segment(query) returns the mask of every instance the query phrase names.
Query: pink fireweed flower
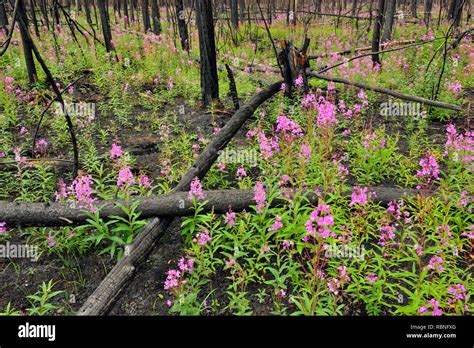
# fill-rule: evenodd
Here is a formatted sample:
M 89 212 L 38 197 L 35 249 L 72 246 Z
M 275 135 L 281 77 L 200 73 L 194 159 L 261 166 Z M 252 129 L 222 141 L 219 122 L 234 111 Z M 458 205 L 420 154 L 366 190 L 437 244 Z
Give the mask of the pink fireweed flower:
M 338 272 L 339 278 L 341 281 L 345 281 L 350 282 L 351 280 L 347 272 L 346 266 L 341 265 L 341 266 L 338 267 Z
M 382 246 L 385 246 L 386 243 L 394 239 L 395 238 L 394 227 L 389 225 L 384 225 L 379 228 L 379 230 L 382 232 L 379 237 L 379 241 L 380 242 L 376 243 Z
M 378 279 L 379 278 L 375 275 L 371 273 L 372 274 L 368 274 L 366 277 L 366 278 L 369 282 L 370 283 L 375 283 Z
M 230 260 L 226 261 L 226 268 L 233 268 L 235 266 L 236 262 L 236 260 L 232 258 L 233 259 L 228 259 Z
M 226 216 L 224 222 L 226 224 L 230 224 L 230 226 L 234 226 L 235 224 L 236 213 L 231 211 L 230 211 L 226 213 Z
M 293 247 L 294 243 L 294 242 L 286 240 L 284 240 L 282 244 L 283 245 L 283 249 L 289 249 Z
M 260 151 L 262 159 L 267 159 L 273 156 L 273 152 L 275 151 L 279 151 L 279 146 L 278 142 L 274 139 L 270 138 L 270 139 L 266 137 L 264 133 L 261 131 L 257 134 L 258 142 L 259 140 Z
M 281 216 L 277 216 L 274 223 L 272 225 L 268 230 L 269 232 L 273 231 L 277 231 L 278 230 L 282 227 L 283 227 L 282 218 Z
M 300 136 L 304 135 L 298 123 L 285 116 L 278 116 L 277 119 L 277 125 L 276 132 L 283 132 L 286 136 L 290 136 L 292 135 L 296 136 Z
M 334 221 L 333 217 L 330 212 L 330 206 L 326 205 L 319 205 L 316 210 L 312 211 L 310 214 L 310 219 L 306 221 L 305 225 L 307 234 L 316 237 L 316 231 L 319 237 L 328 238 L 329 236 L 336 237 L 335 233 L 330 230 L 328 226 L 334 226 Z M 317 222 L 315 227 L 314 222 Z
M 190 186 L 190 190 L 188 194 L 189 201 L 194 199 L 192 198 L 203 199 L 205 198 L 202 187 L 201 181 L 196 177 L 195 177 Z
M 35 151 L 43 155 L 47 152 L 48 146 L 48 142 L 44 139 L 39 139 L 36 143 L 35 147 Z
M 336 107 L 334 104 L 329 101 L 324 101 L 318 105 L 318 111 L 317 124 L 319 128 L 322 128 L 331 127 L 337 124 L 336 113 Z
M 260 254 L 263 255 L 269 251 L 270 251 L 270 247 L 268 245 L 264 245 L 260 250 Z
M 428 184 L 435 180 L 439 180 L 439 166 L 437 162 L 435 157 L 431 155 L 430 155 L 425 158 L 422 158 L 419 163 L 419 164 L 422 168 L 416 174 L 417 177 L 420 177 Z
M 426 306 L 422 306 L 418 309 L 418 313 L 421 314 L 422 314 L 427 312 L 427 308 Z
M 451 92 L 456 95 L 460 93 L 462 89 L 462 86 L 460 82 L 459 81 L 455 81 L 453 82 L 448 82 L 447 85 L 447 89 Z
M 299 154 L 298 153 L 298 158 L 304 158 L 304 162 L 307 163 L 311 160 L 311 148 L 309 144 L 303 143 L 301 146 L 301 150 Z
M 299 88 L 303 87 L 304 83 L 303 77 L 300 74 L 297 79 L 295 81 L 295 85 L 298 89 Z
M 263 184 L 261 182 L 257 182 L 254 189 L 254 197 L 257 204 L 256 206 L 258 214 L 263 212 L 263 207 L 267 206 L 266 197 L 266 192 L 265 192 Z
M 333 294 L 338 295 L 339 292 L 340 282 L 338 279 L 334 278 L 333 278 L 327 282 L 327 284 L 329 288 L 330 292 L 335 293 Z
M 439 303 L 436 299 L 432 298 L 428 303 L 432 305 L 433 308 L 431 316 L 440 316 L 442 315 L 442 311 L 439 308 Z
M 242 178 L 247 176 L 247 174 L 245 170 L 245 168 L 241 167 L 239 167 L 236 173 L 237 177 Z
M 440 257 L 435 256 L 431 258 L 427 267 L 429 269 L 438 270 L 439 272 L 443 272 L 444 270 L 443 263 L 443 259 Z
M 123 156 L 122 147 L 113 143 L 112 146 L 110 153 L 110 159 L 119 158 L 120 158 Z
M 21 135 L 25 135 L 30 133 L 29 132 L 27 128 L 23 126 L 20 128 L 20 130 L 19 134 Z
M 218 162 L 217 167 L 220 171 L 224 171 L 224 170 L 226 167 L 224 163 L 219 163 Z
M 169 270 L 167 273 L 167 279 L 165 280 L 164 289 L 167 290 L 171 290 L 178 287 L 182 284 L 180 280 L 181 276 L 181 272 L 178 270 Z
M 61 177 L 58 182 L 58 189 L 55 193 L 55 197 L 56 201 L 60 201 L 68 197 L 67 188 L 67 187 L 63 179 Z
M 147 188 L 152 188 L 152 186 L 149 177 L 146 175 L 142 174 L 138 177 L 140 186 Z
M 125 168 L 120 169 L 118 177 L 117 186 L 121 188 L 127 188 L 132 185 L 135 184 L 135 180 L 131 171 L 130 168 L 127 167 Z
M 50 248 L 54 247 L 57 243 L 55 239 L 53 238 L 55 237 L 50 236 L 47 238 L 48 242 L 48 247 Z
M 196 238 L 193 239 L 194 244 L 195 243 L 199 243 L 200 246 L 204 246 L 210 242 L 211 240 L 211 238 L 208 230 L 205 230 L 201 233 L 196 234 Z
M 193 269 L 194 263 L 195 262 L 194 259 L 187 259 L 183 257 L 178 261 L 178 268 L 183 272 L 187 272 L 191 273 Z
M 464 286 L 464 285 L 457 283 L 454 287 L 452 286 L 448 289 L 448 293 L 454 295 L 455 299 L 458 300 L 462 301 L 466 300 L 466 289 Z M 452 299 L 448 300 L 449 303 L 452 303 Z
M 91 175 L 85 176 L 77 177 L 73 182 L 69 188 L 69 192 L 74 196 L 76 200 L 80 203 L 79 208 L 86 208 L 93 211 L 92 203 L 97 199 L 91 197 L 92 193 L 92 185 L 93 183 Z
M 7 231 L 6 222 L 0 222 L 0 235 L 2 234 L 6 234 L 8 230 Z
M 355 186 L 352 194 L 351 199 L 349 206 L 358 205 L 364 205 L 368 203 L 367 193 L 368 189 L 369 188 L 365 187 L 362 188 L 358 186 Z

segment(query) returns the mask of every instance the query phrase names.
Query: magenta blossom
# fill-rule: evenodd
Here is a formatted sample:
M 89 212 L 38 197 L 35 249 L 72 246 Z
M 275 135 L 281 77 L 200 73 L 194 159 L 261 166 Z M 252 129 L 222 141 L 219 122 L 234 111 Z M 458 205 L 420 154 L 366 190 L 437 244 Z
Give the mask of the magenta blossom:
M 127 188 L 132 185 L 135 184 L 135 180 L 131 171 L 130 168 L 127 167 L 125 168 L 120 169 L 117 184 L 118 187 L 123 188 Z
M 191 183 L 190 188 L 188 195 L 189 200 L 193 200 L 193 198 L 198 198 L 203 199 L 205 198 L 202 187 L 201 181 L 196 177 Z

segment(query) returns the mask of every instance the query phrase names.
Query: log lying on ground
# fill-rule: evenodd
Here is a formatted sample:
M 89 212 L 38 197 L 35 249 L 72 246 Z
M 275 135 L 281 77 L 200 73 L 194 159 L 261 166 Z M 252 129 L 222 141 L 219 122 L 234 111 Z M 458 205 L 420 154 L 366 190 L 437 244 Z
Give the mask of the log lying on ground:
M 46 226 L 53 227 L 85 224 L 88 217 L 87 210 L 73 207 L 66 203 L 0 203 L 0 221 L 4 222 L 13 227 L 18 225 L 23 227 L 36 226 Z M 162 195 L 153 195 L 149 197 L 137 197 L 131 200 L 129 204 L 138 201 L 137 211 L 141 212 L 140 219 L 146 219 L 156 217 L 188 216 L 194 214 L 193 202 L 188 199 L 188 192 L 175 192 Z M 236 212 L 247 210 L 252 206 L 256 204 L 253 190 L 214 190 L 204 192 L 206 203 L 203 207 L 203 212 L 225 213 L 230 209 Z M 376 192 L 376 197 L 372 200 L 385 206 L 390 201 L 416 196 L 417 191 L 413 189 L 406 189 L 388 186 L 379 186 L 370 188 L 370 192 Z M 116 203 L 125 204 L 123 200 L 96 201 L 94 206 L 98 211 L 101 218 L 112 216 L 126 217 L 125 213 L 118 207 Z M 309 204 L 318 204 L 318 195 L 309 191 L 304 193 Z M 280 206 L 288 203 L 288 199 L 280 197 L 271 201 L 271 206 Z M 350 198 L 352 188 L 342 193 Z
M 174 218 L 153 218 L 137 236 L 127 255 L 123 257 L 86 301 L 79 311 L 77 315 L 104 315 L 109 311 L 135 273 L 137 269 L 147 257 Z M 263 102 L 269 99 L 279 91 L 282 80 L 270 86 L 255 96 L 246 104 L 241 107 L 213 139 L 204 150 L 193 165 L 183 177 L 173 191 L 176 192 L 188 190 L 192 180 L 196 177 L 202 179 L 219 156 L 218 151 L 224 149 L 245 122 Z
M 392 96 L 399 99 L 406 100 L 435 107 L 447 109 L 457 111 L 462 111 L 462 108 L 456 105 L 431 100 L 415 96 L 406 95 L 389 89 L 375 86 L 373 86 L 358 82 L 330 76 L 314 73 L 309 71 L 307 74 L 308 77 L 312 77 L 324 80 L 358 87 L 365 90 L 369 90 L 388 95 Z

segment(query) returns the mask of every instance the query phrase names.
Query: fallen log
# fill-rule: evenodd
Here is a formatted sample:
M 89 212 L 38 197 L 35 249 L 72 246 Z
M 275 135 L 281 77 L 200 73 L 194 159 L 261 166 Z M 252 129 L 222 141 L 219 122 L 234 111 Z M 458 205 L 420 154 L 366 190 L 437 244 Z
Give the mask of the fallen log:
M 86 301 L 78 312 L 78 315 L 104 315 L 109 311 L 135 273 L 137 269 L 147 257 L 173 220 L 173 218 L 153 218 L 138 235 L 129 250 L 128 254 L 121 259 Z M 255 96 L 246 104 L 241 107 L 230 119 L 203 151 L 194 164 L 182 178 L 173 191 L 176 192 L 188 190 L 192 180 L 196 177 L 203 178 L 219 155 L 218 151 L 224 149 L 238 131 L 259 106 L 274 95 L 280 90 L 282 80 L 270 86 Z
M 58 227 L 84 224 L 88 218 L 88 211 L 65 203 L 0 203 L 0 221 L 5 222 L 10 226 L 19 226 L 23 227 L 38 226 Z M 171 217 L 188 216 L 194 214 L 193 202 L 189 200 L 187 192 L 174 192 L 169 194 L 159 195 L 153 195 L 149 197 L 137 197 L 130 200 L 129 204 L 139 201 L 137 212 L 140 212 L 140 219 L 147 219 L 155 217 Z M 235 212 L 241 212 L 256 204 L 253 190 L 214 190 L 204 192 L 206 202 L 203 208 L 203 212 L 226 213 L 230 208 Z M 385 186 L 379 186 L 370 188 L 377 196 L 372 200 L 386 206 L 390 201 L 416 196 L 418 190 Z M 127 217 L 117 204 L 127 204 L 124 200 L 95 201 L 94 206 L 102 219 L 111 216 Z M 311 191 L 304 192 L 309 204 L 317 204 L 319 196 Z M 272 207 L 284 205 L 289 202 L 287 198 L 279 197 L 270 202 Z M 353 189 L 351 188 L 341 193 L 349 198 Z
M 374 86 L 369 85 L 362 83 L 354 81 L 347 80 L 342 78 L 323 75 L 322 74 L 314 73 L 309 71 L 307 74 L 308 77 L 312 77 L 324 80 L 358 87 L 365 90 L 369 90 L 383 94 L 389 95 L 399 99 L 406 100 L 436 107 L 457 111 L 462 111 L 462 108 L 456 105 L 431 100 L 420 97 L 407 95 L 385 88 Z

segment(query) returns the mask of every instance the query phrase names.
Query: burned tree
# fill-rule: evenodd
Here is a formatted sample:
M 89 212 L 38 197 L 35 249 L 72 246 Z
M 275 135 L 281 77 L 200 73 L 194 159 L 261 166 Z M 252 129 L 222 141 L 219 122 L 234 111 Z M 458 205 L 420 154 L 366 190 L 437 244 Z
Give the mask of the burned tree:
M 239 24 L 238 4 L 238 0 L 230 0 L 231 14 L 231 18 L 232 24 L 234 28 L 238 28 Z
M 112 49 L 112 39 L 108 15 L 108 10 L 104 1 L 98 1 L 98 5 L 102 28 L 105 44 L 107 52 L 110 52 Z
M 379 51 L 381 31 L 382 30 L 383 20 L 385 5 L 385 0 L 378 0 L 377 16 L 376 17 L 373 31 L 372 42 L 372 52 L 374 52 L 372 56 L 372 60 L 374 65 L 376 64 L 380 64 L 380 61 L 379 54 L 375 52 Z
M 180 37 L 181 45 L 183 50 L 189 51 L 189 40 L 186 22 L 185 19 L 185 15 L 184 11 L 183 0 L 176 0 L 176 9 L 178 28 Z
M 391 39 L 394 20 L 395 16 L 396 8 L 396 0 L 388 0 L 386 5 L 385 12 L 384 30 L 383 33 L 382 42 L 385 42 L 390 40 Z
M 0 30 L 6 30 L 8 31 L 7 27 L 9 23 L 8 20 L 5 7 L 5 2 L 4 0 L 0 0 Z
M 213 15 L 212 2 L 211 0 L 196 0 L 196 22 L 198 29 L 200 53 L 201 88 L 202 101 L 203 105 L 208 106 L 214 100 L 218 100 L 219 96 L 218 76 L 217 69 Z
M 152 17 L 153 23 L 153 32 L 158 35 L 161 33 L 161 21 L 159 8 L 157 0 L 151 0 Z
M 32 46 L 31 38 L 28 31 L 28 18 L 25 7 L 24 0 L 18 0 L 18 11 L 20 32 L 23 49 L 24 54 L 25 58 L 25 62 L 27 69 L 30 85 L 38 81 L 37 73 L 34 60 Z
M 151 29 L 150 19 L 149 17 L 148 0 L 142 0 L 142 12 L 144 31 L 146 32 Z

